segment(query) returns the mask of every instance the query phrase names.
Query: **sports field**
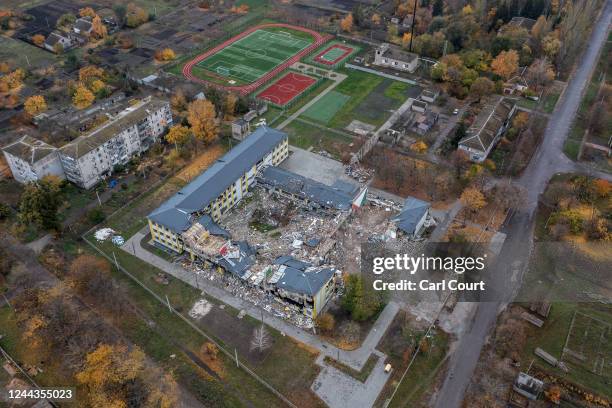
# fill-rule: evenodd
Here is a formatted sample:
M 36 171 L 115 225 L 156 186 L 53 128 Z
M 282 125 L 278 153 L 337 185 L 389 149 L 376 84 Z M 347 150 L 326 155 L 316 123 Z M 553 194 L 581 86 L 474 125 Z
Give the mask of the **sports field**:
M 307 28 L 280 23 L 269 23 L 253 27 L 234 37 L 199 55 L 184 65 L 182 71 L 184 77 L 193 81 L 223 88 L 227 90 L 237 91 L 244 95 L 253 91 L 307 54 L 315 50 L 328 40 L 330 36 L 324 36 Z
M 253 82 L 294 55 L 303 50 L 313 43 L 313 39 L 303 36 L 299 36 L 295 31 L 287 29 L 280 30 L 264 29 L 259 29 L 240 39 L 200 62 L 196 65 L 221 76 L 245 83 Z
M 354 49 L 350 47 L 344 45 L 338 44 L 334 44 L 329 47 L 314 57 L 314 60 L 320 63 L 327 65 L 335 65 L 343 59 L 354 51 Z
M 309 76 L 293 72 L 289 72 L 281 78 L 261 92 L 258 96 L 259 99 L 266 100 L 272 103 L 280 106 L 284 106 L 314 84 L 316 80 Z
M 322 97 L 319 101 L 305 111 L 303 115 L 311 119 L 324 123 L 328 123 L 334 116 L 351 97 L 335 91 L 331 91 L 326 95 Z

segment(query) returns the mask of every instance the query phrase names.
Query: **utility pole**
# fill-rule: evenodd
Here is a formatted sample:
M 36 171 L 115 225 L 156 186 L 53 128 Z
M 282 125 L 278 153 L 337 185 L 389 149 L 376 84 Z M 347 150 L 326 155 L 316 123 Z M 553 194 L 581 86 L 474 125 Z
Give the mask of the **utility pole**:
M 99 206 L 102 206 L 101 199 L 100 199 L 98 191 L 96 189 L 96 194 L 98 202 L 99 202 Z
M 414 30 L 416 19 L 416 12 L 418 0 L 414 0 L 413 16 L 411 26 L 411 36 L 409 46 L 409 52 L 412 52 L 412 47 L 414 34 Z

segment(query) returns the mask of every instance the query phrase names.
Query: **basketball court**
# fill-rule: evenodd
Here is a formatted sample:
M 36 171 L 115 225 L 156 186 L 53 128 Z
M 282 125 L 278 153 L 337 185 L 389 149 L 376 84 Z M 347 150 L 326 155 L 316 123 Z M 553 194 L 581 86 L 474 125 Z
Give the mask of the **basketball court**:
M 293 100 L 309 88 L 316 83 L 316 79 L 309 76 L 293 72 L 289 72 L 261 92 L 257 97 L 260 99 L 268 101 L 279 106 L 284 106 Z

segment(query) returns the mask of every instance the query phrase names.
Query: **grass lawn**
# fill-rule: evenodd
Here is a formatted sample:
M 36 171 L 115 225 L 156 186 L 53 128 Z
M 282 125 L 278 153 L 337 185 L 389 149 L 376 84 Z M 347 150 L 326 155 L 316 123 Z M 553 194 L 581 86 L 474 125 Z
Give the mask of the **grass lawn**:
M 53 54 L 26 42 L 0 35 L 0 61 L 14 61 L 14 65 L 17 66 L 27 67 L 29 62 L 31 68 L 35 68 L 48 65 L 56 62 L 56 58 Z
M 324 123 L 328 123 L 331 119 L 347 102 L 351 97 L 335 91 L 331 91 L 304 112 L 303 115 L 308 118 Z
M 2 339 L 0 339 L 0 344 L 15 360 L 21 364 L 25 361 L 28 361 L 29 347 L 22 341 L 22 331 L 17 324 L 17 318 L 13 310 L 6 306 L 0 308 L 0 335 L 2 335 Z M 75 386 L 74 381 L 70 376 L 66 376 L 64 368 L 53 365 L 47 363 L 44 367 L 44 371 L 35 377 L 35 381 L 40 385 L 50 387 Z M 5 373 L 4 368 L 0 370 Z
M 541 369 L 576 383 L 585 388 L 608 398 L 612 398 L 612 389 L 609 385 L 609 380 L 590 371 L 583 365 L 565 361 L 570 367 L 569 373 L 553 367 L 535 357 L 534 350 L 538 346 L 556 358 L 560 359 L 573 316 L 576 310 L 604 321 L 612 325 L 612 307 L 595 303 L 582 304 L 562 302 L 552 304 L 551 312 L 541 329 L 530 325 L 527 334 L 527 344 L 521 356 L 521 366 L 528 366 L 533 359 Z M 610 338 L 607 343 L 610 344 Z
M 556 93 L 547 94 L 543 101 L 542 106 L 543 110 L 547 113 L 552 113 L 560 96 L 560 93 Z
M 580 146 L 586 130 L 589 126 L 589 117 L 600 87 L 602 78 L 606 78 L 606 84 L 608 87 L 610 83 L 609 76 L 609 61 L 612 50 L 612 33 L 610 33 L 599 58 L 596 69 L 595 69 L 582 99 L 577 115 L 564 146 L 564 152 L 571 160 L 577 160 Z M 606 146 L 607 141 L 612 125 L 612 121 L 608 120 L 607 131 L 603 131 L 604 139 L 598 142 Z M 595 135 L 589 136 L 589 138 L 592 142 Z
M 325 363 L 326 363 L 349 375 L 359 381 L 365 382 L 376 365 L 379 359 L 379 357 L 374 354 L 371 354 L 360 372 L 339 362 L 338 361 L 327 356 L 324 359 Z
M 308 150 L 311 146 L 316 151 L 321 149 L 326 151 L 337 159 L 341 159 L 343 154 L 348 151 L 356 151 L 361 143 L 357 140 L 326 130 L 298 120 L 295 120 L 283 129 L 289 134 L 289 144 Z M 355 145 L 350 146 L 351 142 Z
M 420 351 L 400 385 L 389 407 L 426 407 L 428 399 L 424 397 L 425 393 L 431 390 L 431 386 L 445 360 L 448 351 L 449 341 L 449 336 L 441 330 L 432 330 L 427 341 L 427 348 Z M 394 371 L 391 374 L 391 378 L 384 387 L 376 402 L 375 407 L 382 407 L 390 396 L 401 378 L 411 358 L 413 349 L 423 338 L 425 331 L 422 326 L 415 323 L 411 316 L 404 312 L 399 312 L 379 344 L 378 349 L 387 354 Z
M 248 351 L 248 341 L 253 330 L 259 323 L 253 319 L 246 318 L 237 320 L 238 311 L 225 305 L 223 310 L 215 308 L 215 321 L 208 321 L 209 314 L 198 326 L 228 350 L 238 349 L 241 361 L 247 358 L 249 367 L 291 399 L 299 391 L 302 398 L 313 398 L 308 389 L 318 372 L 318 367 L 314 363 L 316 356 L 313 352 L 297 345 L 291 338 L 284 336 L 272 328 L 268 328 L 274 343 L 263 359 L 245 355 L 245 342 Z M 148 317 L 156 323 L 156 327 L 163 333 L 173 333 L 173 338 L 193 353 L 197 353 L 206 339 L 184 322 L 169 312 L 167 308 L 126 276 L 113 268 L 114 277 L 127 289 L 130 299 L 147 313 Z M 163 298 L 167 296 L 174 308 L 184 314 L 188 312 L 195 301 L 201 297 L 199 291 L 179 280 L 171 277 L 168 285 L 157 283 L 154 278 L 160 271 L 156 268 L 108 243 L 103 243 L 98 246 L 107 254 L 115 253 L 119 263 L 142 282 Z M 242 387 L 245 395 L 252 395 L 256 402 L 255 406 L 279 406 L 279 401 L 264 389 L 242 370 L 235 369 L 235 365 L 232 360 L 224 358 L 223 363 L 227 374 L 224 380 L 229 382 L 232 387 Z M 172 354 L 166 352 L 163 344 L 152 343 L 146 351 L 158 355 Z M 137 344 L 146 344 L 150 335 L 140 329 L 134 332 L 139 335 L 133 338 Z M 211 303 L 218 305 L 216 300 L 208 298 Z M 284 361 L 281 367 L 277 361 Z M 294 402 L 299 405 L 299 400 Z
M 330 128 L 343 129 L 355 119 L 374 125 L 379 126 L 391 115 L 391 111 L 398 108 L 413 93 L 410 88 L 419 89 L 408 84 L 360 71 L 344 69 L 338 71 L 348 76 L 333 91 L 350 97 L 327 123 Z

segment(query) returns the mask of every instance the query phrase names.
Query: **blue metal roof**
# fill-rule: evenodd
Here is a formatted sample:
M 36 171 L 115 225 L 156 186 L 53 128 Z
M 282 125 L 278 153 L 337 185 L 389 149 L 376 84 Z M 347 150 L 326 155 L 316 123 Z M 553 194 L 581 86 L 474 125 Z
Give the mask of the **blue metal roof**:
M 263 184 L 298 196 L 316 203 L 324 207 L 345 210 L 349 209 L 358 192 L 358 188 L 352 188 L 346 183 L 337 183 L 333 186 L 329 186 L 281 168 L 270 166 L 263 170 L 261 177 Z
M 217 236 L 221 236 L 225 238 L 230 238 L 229 232 L 220 226 L 216 223 L 214 221 L 208 214 L 204 214 L 196 221 L 201 225 L 211 234 Z
M 286 133 L 265 126 L 261 126 L 217 161 L 204 172 L 156 209 L 148 215 L 149 219 L 177 233 L 184 231 L 191 225 L 191 214 L 205 208 L 232 184 L 268 154 L 287 137 Z
M 410 197 L 405 200 L 404 206 L 401 211 L 393 220 L 401 230 L 409 234 L 414 234 L 417 226 L 430 207 L 430 203 L 411 197 Z
M 322 268 L 309 271 L 305 271 L 313 265 L 306 262 L 297 260 L 290 256 L 284 256 L 276 259 L 274 263 L 286 266 L 284 274 L 275 285 L 279 288 L 295 293 L 304 294 L 311 296 L 316 295 L 321 289 L 334 275 L 334 270 L 330 268 Z

